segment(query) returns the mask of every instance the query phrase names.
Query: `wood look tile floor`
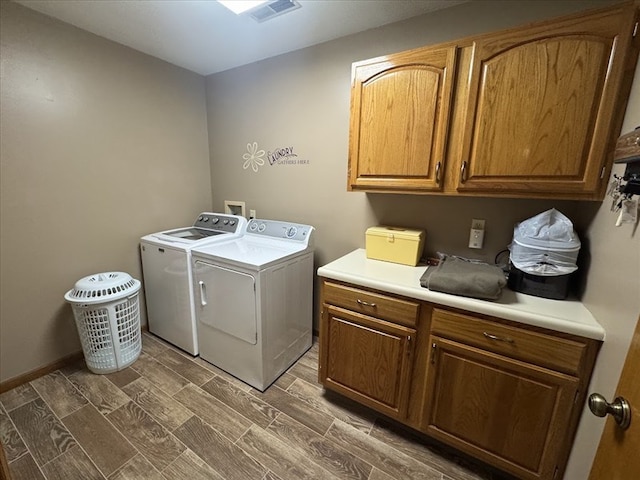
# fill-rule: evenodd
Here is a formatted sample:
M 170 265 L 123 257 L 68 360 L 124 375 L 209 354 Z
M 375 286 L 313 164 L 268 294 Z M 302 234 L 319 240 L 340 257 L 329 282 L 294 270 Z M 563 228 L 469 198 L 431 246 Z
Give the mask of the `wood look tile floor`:
M 193 479 L 234 480 L 299 480 L 304 479 L 405 480 L 496 480 L 503 477 L 493 471 L 382 418 L 366 408 L 323 389 L 317 382 L 318 342 L 265 392 L 259 392 L 199 358 L 192 358 L 150 334 L 143 332 L 143 350 L 138 360 L 128 368 L 114 374 L 96 375 L 88 371 L 82 362 L 47 375 L 0 395 L 0 435 L 14 480 L 64 479 L 153 480 Z

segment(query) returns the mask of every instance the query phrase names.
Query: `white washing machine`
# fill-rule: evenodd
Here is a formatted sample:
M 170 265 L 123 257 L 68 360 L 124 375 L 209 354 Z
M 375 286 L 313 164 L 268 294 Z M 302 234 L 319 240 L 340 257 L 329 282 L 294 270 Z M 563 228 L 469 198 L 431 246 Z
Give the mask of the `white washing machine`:
M 202 212 L 191 227 L 184 227 L 148 235 L 141 238 L 140 244 L 149 331 L 193 355 L 198 355 L 197 328 L 195 313 L 191 264 L 191 252 L 193 248 L 237 237 L 244 234 L 248 220 L 241 216 Z
M 249 221 L 245 235 L 235 239 L 192 249 L 192 258 L 196 299 L 196 316 L 198 321 L 200 357 L 262 392 L 312 346 L 313 296 L 313 227 L 277 221 L 253 219 Z

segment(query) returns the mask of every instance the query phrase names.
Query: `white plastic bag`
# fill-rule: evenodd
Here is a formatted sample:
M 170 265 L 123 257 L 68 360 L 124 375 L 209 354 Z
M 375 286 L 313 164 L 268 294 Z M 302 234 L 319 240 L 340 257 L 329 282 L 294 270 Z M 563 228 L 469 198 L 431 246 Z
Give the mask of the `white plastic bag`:
M 579 239 L 573 228 L 573 223 L 564 215 L 553 208 L 518 224 L 514 230 L 513 242 L 509 246 L 511 263 L 517 268 L 526 273 L 544 276 L 556 276 L 569 274 L 578 269 L 576 262 L 581 244 Z
M 580 248 L 580 242 L 573 228 L 572 222 L 564 215 L 555 209 L 550 209 L 518 224 L 514 231 L 514 239 L 523 244 L 533 246 L 543 247 L 549 249 L 557 248 L 566 249 Z

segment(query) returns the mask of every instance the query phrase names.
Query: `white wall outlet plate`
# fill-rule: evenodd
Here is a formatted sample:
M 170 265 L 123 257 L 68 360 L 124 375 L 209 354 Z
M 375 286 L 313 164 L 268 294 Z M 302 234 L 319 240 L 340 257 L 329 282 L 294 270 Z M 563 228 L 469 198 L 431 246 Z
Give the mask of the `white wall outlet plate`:
M 484 233 L 486 232 L 482 229 L 470 229 L 469 245 L 468 243 L 469 248 L 480 249 L 483 247 Z

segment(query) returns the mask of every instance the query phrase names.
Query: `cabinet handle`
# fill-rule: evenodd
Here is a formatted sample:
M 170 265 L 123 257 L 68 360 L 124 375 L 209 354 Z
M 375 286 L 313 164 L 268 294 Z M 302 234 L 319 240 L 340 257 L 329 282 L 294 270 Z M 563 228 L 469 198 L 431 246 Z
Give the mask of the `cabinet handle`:
M 466 173 L 467 167 L 467 162 L 465 161 L 463 161 L 461 167 L 461 174 L 460 172 L 461 179 L 461 183 L 465 183 L 467 179 Z
M 441 163 L 443 162 L 439 162 L 436 164 L 436 168 L 435 175 L 436 183 L 438 184 L 440 183 L 441 175 Z
M 437 345 L 434 341 L 432 344 L 431 360 L 431 364 L 435 364 L 435 357 Z
M 367 307 L 371 307 L 375 308 L 377 306 L 376 303 L 371 303 L 357 299 L 357 303 L 363 306 Z
M 508 337 L 500 337 L 483 331 L 483 335 L 488 338 L 492 340 L 501 341 L 513 344 L 514 340 Z

